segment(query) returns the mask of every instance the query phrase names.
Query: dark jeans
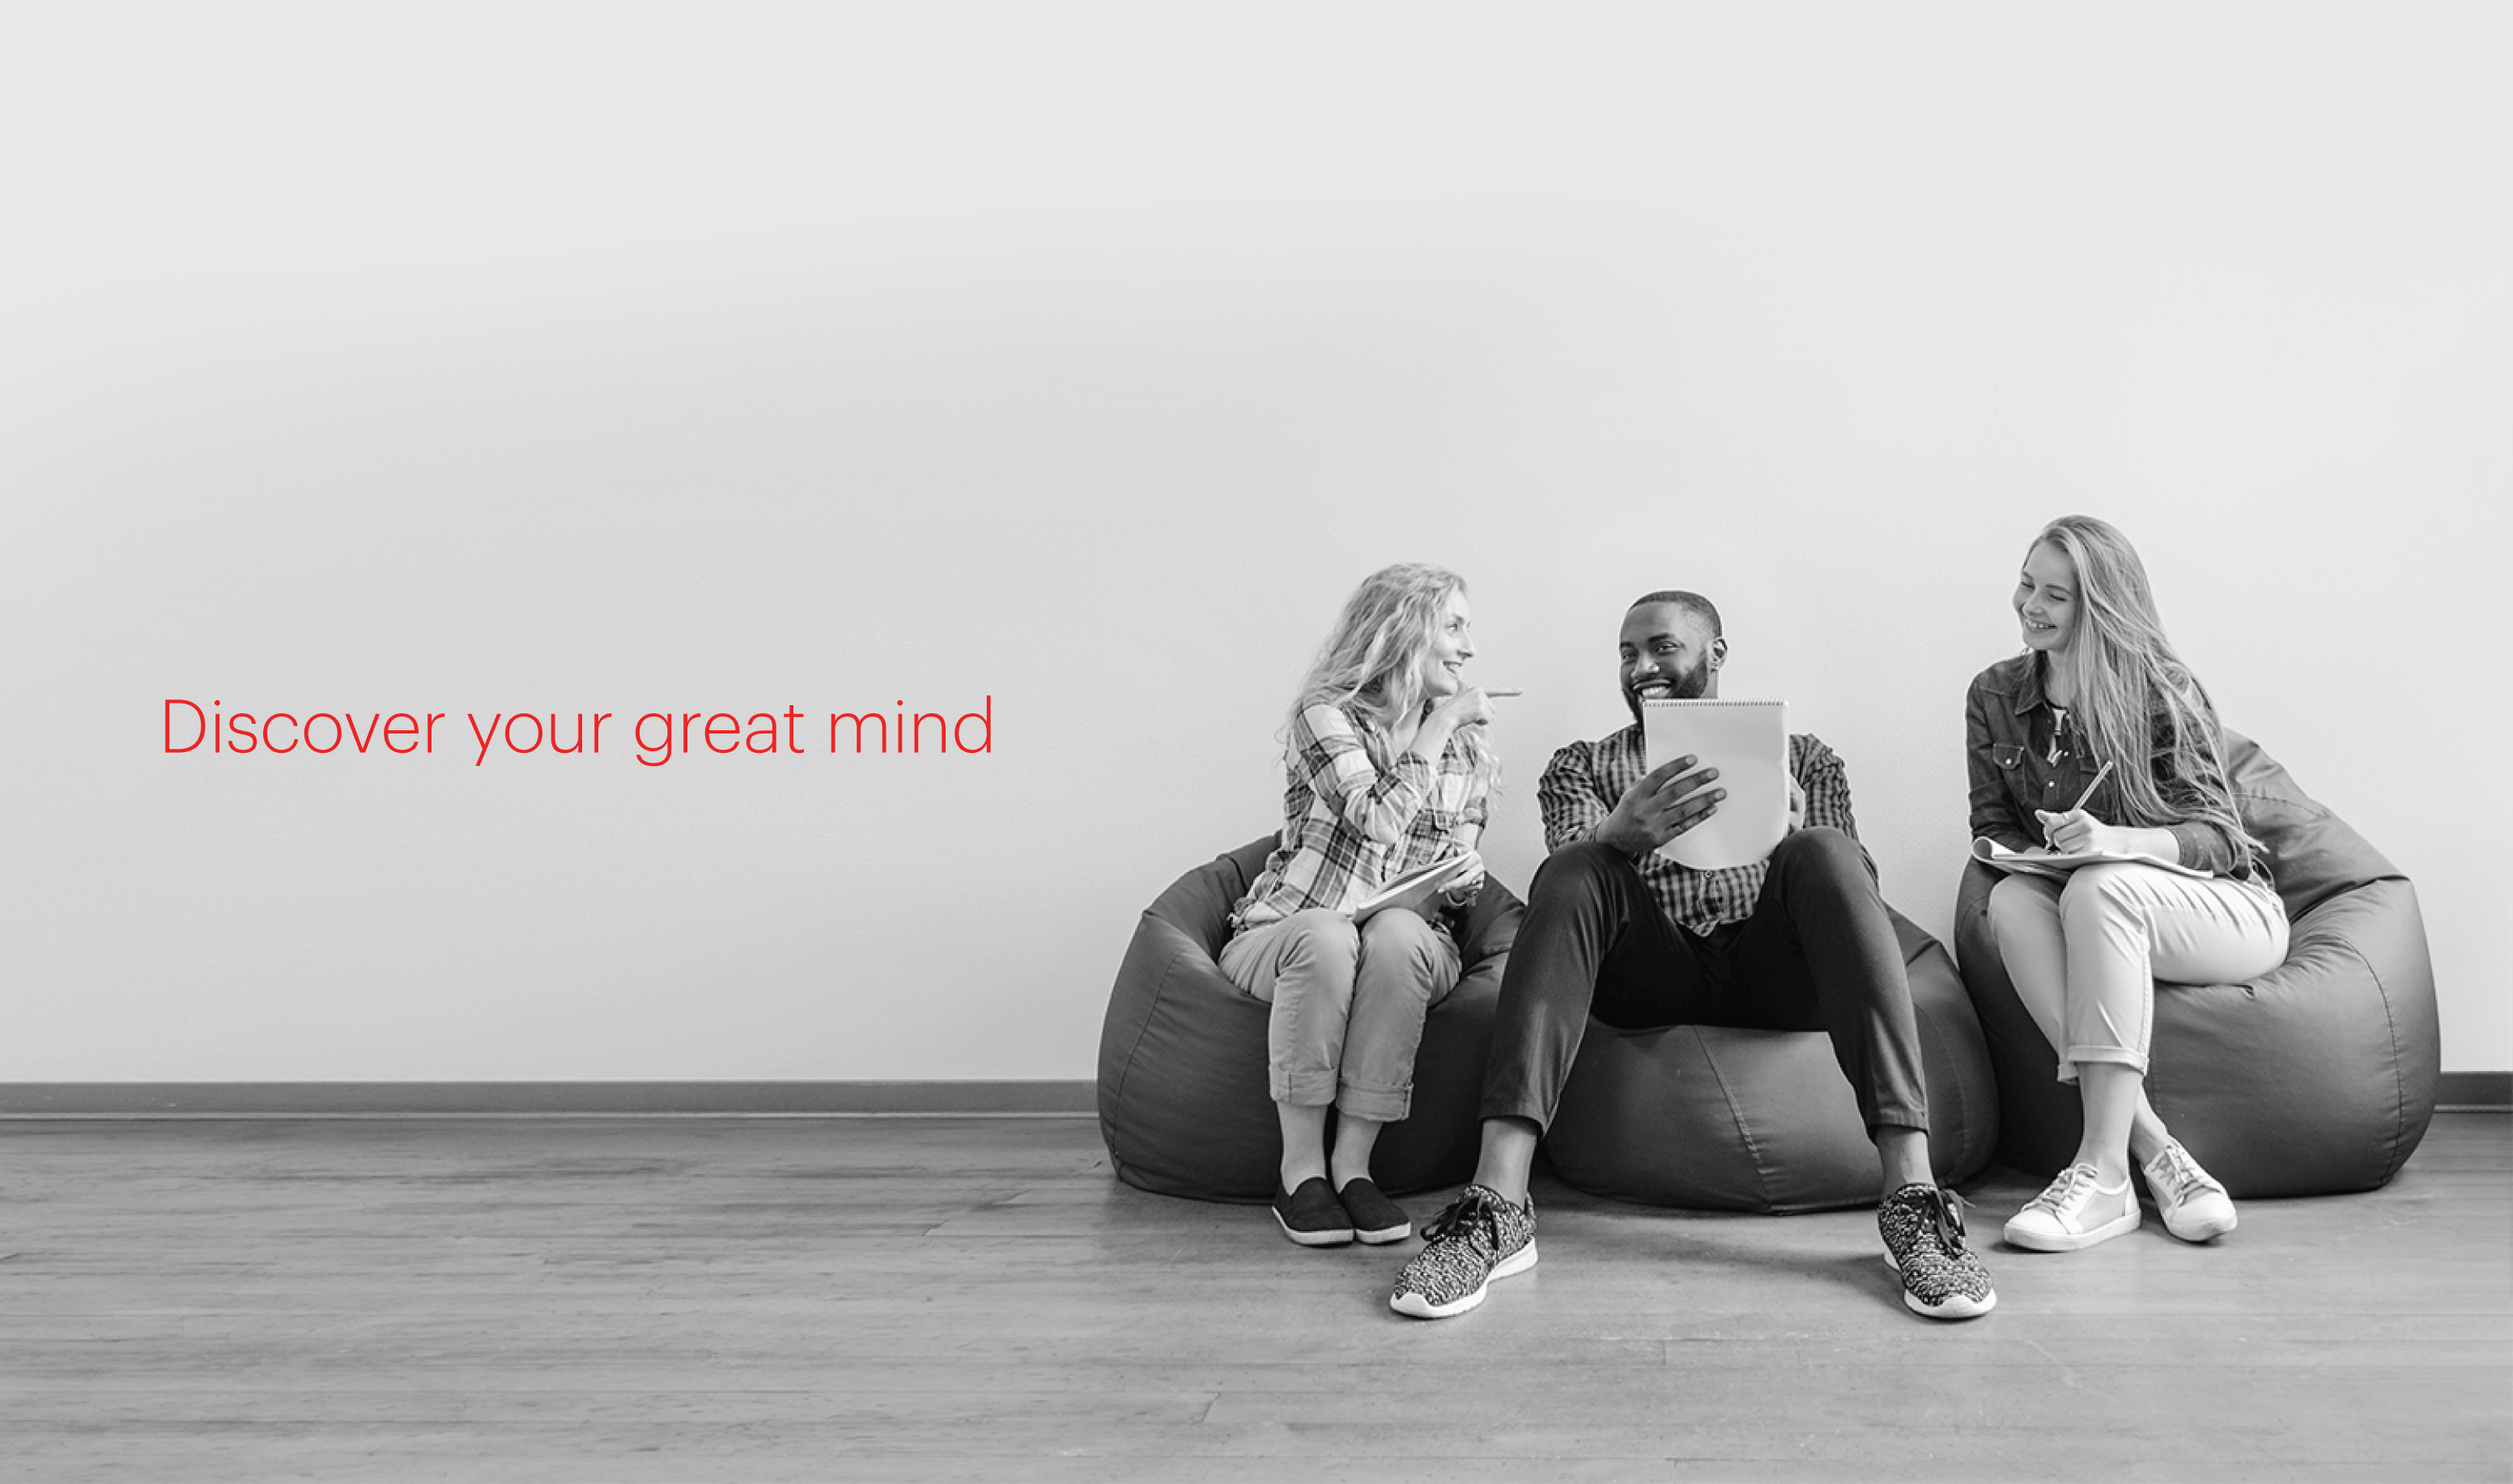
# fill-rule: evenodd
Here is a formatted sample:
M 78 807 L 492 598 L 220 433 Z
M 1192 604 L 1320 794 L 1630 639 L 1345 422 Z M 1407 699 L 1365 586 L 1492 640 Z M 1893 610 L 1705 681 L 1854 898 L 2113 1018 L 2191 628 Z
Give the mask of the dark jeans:
M 1915 1014 L 1896 936 L 1857 843 L 1834 828 L 1792 831 L 1775 851 L 1752 916 L 1703 937 L 1668 922 L 1629 859 L 1611 847 L 1583 841 L 1555 852 L 1540 867 L 1503 975 L 1485 1082 L 1482 1117 L 1516 1116 L 1548 1127 L 1591 1016 L 1612 1026 L 1635 1029 L 1687 1024 L 1826 1031 L 1871 1134 L 1879 1125 L 1927 1129 L 1926 1098 Z

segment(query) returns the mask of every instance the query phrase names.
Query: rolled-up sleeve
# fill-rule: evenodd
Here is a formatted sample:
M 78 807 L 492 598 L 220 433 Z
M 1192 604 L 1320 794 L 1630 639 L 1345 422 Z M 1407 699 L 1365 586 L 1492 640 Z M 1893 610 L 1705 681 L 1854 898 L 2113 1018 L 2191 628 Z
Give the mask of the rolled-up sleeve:
M 1594 774 L 1589 744 L 1577 742 L 1555 752 L 1539 779 L 1538 801 L 1548 854 L 1576 841 L 1591 839 L 1612 809 L 1603 799 Z
M 1830 827 L 1859 843 L 1862 862 L 1872 879 L 1879 877 L 1875 862 L 1857 835 L 1846 767 L 1838 755 L 1818 740 L 1804 734 L 1790 736 L 1792 775 L 1806 798 L 1801 827 Z
M 1791 739 L 1793 752 L 1792 771 L 1805 797 L 1802 826 L 1834 828 L 1855 840 L 1857 836 L 1846 769 L 1838 755 L 1825 744 L 1802 734 Z
M 1460 822 L 1453 836 L 1455 847 L 1461 852 L 1479 851 L 1481 833 L 1487 822 L 1489 813 L 1488 792 L 1479 780 L 1462 812 Z M 1479 891 L 1488 874 L 1480 862 L 1467 875 L 1455 884 L 1453 889 L 1464 896 Z
M 2248 854 L 2240 848 L 2225 827 L 2212 822 L 2185 820 L 2165 826 L 2176 840 L 2179 864 L 2219 874 L 2234 874 Z
M 1377 845 L 1396 846 L 1432 791 L 1433 764 L 1411 751 L 1398 756 L 1383 773 L 1374 762 L 1344 714 L 1336 706 L 1320 704 L 1304 708 L 1295 720 L 1294 753 L 1303 781 L 1346 827 Z

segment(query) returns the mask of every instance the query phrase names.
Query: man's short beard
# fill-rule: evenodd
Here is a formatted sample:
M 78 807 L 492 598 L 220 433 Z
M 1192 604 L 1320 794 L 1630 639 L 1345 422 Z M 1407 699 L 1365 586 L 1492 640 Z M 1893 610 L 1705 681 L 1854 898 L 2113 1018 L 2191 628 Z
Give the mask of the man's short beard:
M 1671 700 L 1700 700 L 1707 690 L 1711 671 L 1706 656 L 1682 675 L 1661 676 L 1669 686 Z M 1642 702 L 1633 687 L 1625 686 L 1624 691 L 1627 706 L 1636 725 L 1642 723 Z

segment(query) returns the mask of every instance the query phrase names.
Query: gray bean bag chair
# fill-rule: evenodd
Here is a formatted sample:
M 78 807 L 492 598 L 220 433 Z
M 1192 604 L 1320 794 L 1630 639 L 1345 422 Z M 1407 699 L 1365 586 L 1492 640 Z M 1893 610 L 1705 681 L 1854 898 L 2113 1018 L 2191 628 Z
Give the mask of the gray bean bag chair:
M 2432 969 L 2414 889 L 2379 852 L 2301 790 L 2253 741 L 2227 733 L 2229 772 L 2246 827 L 2262 842 L 2293 927 L 2287 962 L 2248 984 L 2159 986 L 2150 1047 L 2149 1097 L 2176 1139 L 2237 1197 L 2316 1194 L 2375 1188 L 2390 1180 L 2416 1148 L 2433 1115 L 2440 1052 Z M 2003 1103 L 2002 1162 L 2038 1176 L 2053 1175 L 2073 1156 L 2082 1127 L 2078 1090 L 2055 1080 L 2056 1057 L 2017 998 L 1995 948 L 1986 906 L 1999 873 L 1974 862 L 1959 886 L 1955 935 L 1965 981 L 1988 1037 Z
M 1208 1200 L 1262 1202 L 1274 1191 L 1280 1152 L 1279 1127 L 1266 1082 L 1268 1006 L 1238 988 L 1217 966 L 1229 911 L 1261 868 L 1276 839 L 1269 834 L 1184 874 L 1144 911 L 1120 968 L 1104 1019 L 1098 1058 L 1097 1103 L 1101 1132 L 1118 1178 L 1142 1189 Z M 1384 1129 L 1374 1153 L 1374 1175 L 1382 1188 L 1399 1193 L 1462 1183 L 1471 1177 L 1478 1150 L 1480 1094 L 1499 980 L 1523 906 L 1506 886 L 1489 878 L 1461 930 L 1461 982 L 1428 1015 L 1417 1058 L 1411 1116 Z
M 1621 1030 L 1591 1019 L 1543 1147 L 1559 1177 L 1577 1189 L 1616 1199 L 1679 1208 L 1785 1213 L 1875 1203 L 1880 1164 L 1825 1033 L 1696 1026 Z M 1899 914 L 1894 913 L 1917 1010 L 1930 1109 L 1932 1160 L 1940 1180 L 1950 1183 L 1977 1173 L 1998 1142 L 1998 1099 L 1983 1034 L 1945 948 Z

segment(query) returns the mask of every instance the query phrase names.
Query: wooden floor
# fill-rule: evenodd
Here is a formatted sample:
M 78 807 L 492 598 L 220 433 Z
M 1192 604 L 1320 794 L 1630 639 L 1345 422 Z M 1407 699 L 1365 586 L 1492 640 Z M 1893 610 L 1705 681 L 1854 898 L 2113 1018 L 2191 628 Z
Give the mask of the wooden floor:
M 1510 1479 L 1663 1478 L 2507 1479 L 2513 1465 L 2513 1118 L 2448 1113 L 2395 1185 L 2375 1195 L 2245 1204 L 2241 1231 L 2214 1250 L 2176 1245 L 2157 1227 L 2070 1258 L 1989 1251 L 2001 1307 L 1974 1324 L 1931 1324 L 1903 1312 L 1867 1212 L 1779 1219 L 1681 1215 L 1593 1201 L 1539 1183 L 1541 1264 L 1465 1318 L 1429 1325 L 1391 1315 L 1383 1298 L 1404 1250 L 1294 1248 L 1261 1211 L 1148 1196 L 1112 1182 L 1093 1123 L 1079 1119 L 601 1119 L 0 1123 L 0 1477 L 36 1480 Z M 1972 1189 L 1987 1235 L 2032 1189 L 1997 1171 Z

